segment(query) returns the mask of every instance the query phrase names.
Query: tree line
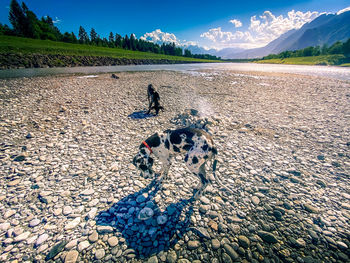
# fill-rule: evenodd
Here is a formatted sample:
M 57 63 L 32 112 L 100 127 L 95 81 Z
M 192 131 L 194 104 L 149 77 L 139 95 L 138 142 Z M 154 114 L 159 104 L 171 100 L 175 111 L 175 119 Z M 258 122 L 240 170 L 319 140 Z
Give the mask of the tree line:
M 0 35 L 6 35 L 23 37 L 46 40 L 58 41 L 76 44 L 82 44 L 113 48 L 122 48 L 128 50 L 147 52 L 159 54 L 206 59 L 217 60 L 221 58 L 207 54 L 192 54 L 190 50 L 184 50 L 173 43 L 163 43 L 162 45 L 136 38 L 134 34 L 126 35 L 123 37 L 117 33 L 110 32 L 108 38 L 99 36 L 94 28 L 91 29 L 88 35 L 87 31 L 81 26 L 79 28 L 79 32 L 77 37 L 73 32 L 66 32 L 62 34 L 59 29 L 55 26 L 53 19 L 49 16 L 45 16 L 40 19 L 38 19 L 34 12 L 29 9 L 23 1 L 21 5 L 15 0 L 11 0 L 9 14 L 9 20 L 12 26 L 12 28 L 5 24 L 4 25 L 0 23 Z
M 350 38 L 345 42 L 338 41 L 329 47 L 326 44 L 322 46 L 317 46 L 315 47 L 311 46 L 303 49 L 292 51 L 285 51 L 278 54 L 271 54 L 262 58 L 263 60 L 272 59 L 280 59 L 296 57 L 301 57 L 316 56 L 325 55 L 342 54 L 349 59 L 350 55 Z

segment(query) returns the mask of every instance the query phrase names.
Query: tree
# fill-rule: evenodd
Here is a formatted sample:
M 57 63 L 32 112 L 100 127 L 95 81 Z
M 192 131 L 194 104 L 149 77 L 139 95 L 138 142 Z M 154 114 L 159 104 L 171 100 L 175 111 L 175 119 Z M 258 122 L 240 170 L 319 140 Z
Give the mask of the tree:
M 113 32 L 110 32 L 108 40 L 108 46 L 112 48 L 115 47 L 114 39 L 114 35 Z
M 123 40 L 122 47 L 125 49 L 130 49 L 130 41 L 128 35 L 125 35 L 124 39 Z
M 350 57 L 350 37 L 343 45 L 342 50 L 343 48 L 343 53 L 346 57 Z
M 192 57 L 191 51 L 187 49 L 185 49 L 184 54 L 185 57 Z
M 98 37 L 96 32 L 94 28 L 91 28 L 90 35 L 90 41 L 93 43 L 97 44 L 97 39 Z
M 89 40 L 87 33 L 83 27 L 81 25 L 79 28 L 78 38 L 80 43 L 82 44 L 86 44 L 90 41 Z
M 15 35 L 20 36 L 24 36 L 24 27 L 26 18 L 22 8 L 21 7 L 16 0 L 11 0 L 10 7 L 9 16 L 9 20 L 13 27 L 13 32 L 14 30 Z
M 120 35 L 116 33 L 115 36 L 115 46 L 118 47 L 122 47 L 122 39 L 121 35 Z

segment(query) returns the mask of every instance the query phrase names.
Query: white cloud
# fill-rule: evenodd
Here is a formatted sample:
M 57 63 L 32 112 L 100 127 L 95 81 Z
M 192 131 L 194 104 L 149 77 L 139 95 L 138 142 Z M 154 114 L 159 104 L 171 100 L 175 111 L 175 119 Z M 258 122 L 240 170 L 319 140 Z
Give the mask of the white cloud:
M 348 7 L 338 11 L 337 14 L 338 15 L 348 11 L 350 11 L 350 6 Z
M 288 13 L 286 17 L 282 15 L 276 17 L 269 11 L 265 11 L 260 17 L 252 16 L 250 20 L 250 25 L 247 31 L 223 32 L 220 27 L 212 29 L 202 34 L 201 37 L 206 38 L 220 45 L 222 48 L 227 47 L 234 47 L 251 48 L 264 46 L 284 33 L 292 29 L 299 29 L 304 24 L 311 21 L 321 14 L 317 12 L 311 12 L 309 11 L 305 13 L 293 10 Z
M 175 43 L 176 46 L 184 47 L 189 46 L 199 46 L 198 42 L 194 41 L 190 41 L 182 40 L 178 39 L 173 33 L 162 32 L 159 28 L 149 33 L 145 33 L 144 35 L 140 37 L 140 39 L 151 42 L 159 44 L 166 43 Z
M 240 20 L 234 19 L 229 21 L 229 22 L 233 24 L 235 24 L 233 25 L 237 28 L 242 26 L 242 22 Z
M 59 24 L 63 21 L 57 17 L 55 17 L 55 18 L 52 22 L 55 24 Z
M 142 36 L 139 38 L 149 42 L 160 43 L 166 42 L 164 43 L 170 43 L 174 42 L 176 45 L 180 45 L 180 42 L 174 34 L 170 33 L 163 32 L 159 29 L 157 29 L 149 33 L 146 33 Z

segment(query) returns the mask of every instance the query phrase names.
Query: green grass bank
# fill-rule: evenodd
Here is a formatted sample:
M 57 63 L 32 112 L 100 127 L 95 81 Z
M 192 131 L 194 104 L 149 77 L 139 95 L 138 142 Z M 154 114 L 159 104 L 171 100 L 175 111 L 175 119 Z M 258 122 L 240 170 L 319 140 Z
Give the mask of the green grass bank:
M 306 65 L 334 65 L 345 66 L 349 66 L 349 58 L 347 58 L 343 55 L 339 54 L 340 55 L 337 54 L 333 55 L 314 56 L 302 57 L 296 57 L 279 59 L 279 58 L 274 59 L 258 60 L 257 60 L 253 62 L 258 63 L 281 64 L 285 64 Z
M 208 60 L 192 58 L 164 55 L 147 52 L 132 51 L 118 48 L 110 48 L 94 46 L 51 41 L 0 35 L 0 69 L 13 68 L 49 67 L 82 66 L 122 65 L 137 64 L 161 64 L 184 63 L 192 63 L 215 62 L 212 60 Z

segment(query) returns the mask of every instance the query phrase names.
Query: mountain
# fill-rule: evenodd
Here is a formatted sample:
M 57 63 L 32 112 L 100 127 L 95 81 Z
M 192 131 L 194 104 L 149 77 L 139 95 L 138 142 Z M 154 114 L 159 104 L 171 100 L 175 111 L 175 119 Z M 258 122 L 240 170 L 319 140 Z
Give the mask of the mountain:
M 184 49 L 188 49 L 193 54 L 208 54 L 218 56 L 215 54 L 219 51 L 215 49 L 206 49 L 202 47 L 200 47 L 196 45 L 182 45 L 184 46 L 179 46 Z
M 274 40 L 264 47 L 260 48 L 246 50 L 242 52 L 234 52 L 227 54 L 224 58 L 256 58 L 265 56 L 269 54 L 277 54 L 289 50 L 296 50 L 305 48 L 311 46 L 321 46 L 325 44 L 329 46 L 333 44 L 337 41 L 346 41 L 350 36 L 350 11 L 349 11 L 338 14 L 324 14 L 316 18 L 312 21 L 303 25 L 300 29 L 296 30 L 296 28 L 285 33 L 278 38 Z

